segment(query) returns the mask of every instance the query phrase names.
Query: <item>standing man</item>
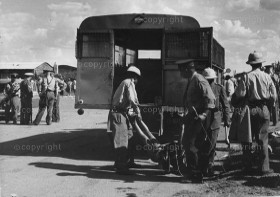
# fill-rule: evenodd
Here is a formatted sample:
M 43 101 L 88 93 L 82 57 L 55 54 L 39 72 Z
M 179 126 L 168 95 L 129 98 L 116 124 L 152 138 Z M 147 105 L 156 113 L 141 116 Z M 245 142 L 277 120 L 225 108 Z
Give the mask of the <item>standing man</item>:
M 47 112 L 46 121 L 47 125 L 51 125 L 52 121 L 51 119 L 52 117 L 52 113 L 54 101 L 56 99 L 58 92 L 58 85 L 55 79 L 51 74 L 53 71 L 48 70 L 44 70 L 45 76 L 43 79 L 38 91 L 40 97 L 39 106 L 39 110 L 35 120 L 34 121 L 34 125 L 38 125 L 40 122 L 46 108 L 47 108 Z
M 11 73 L 11 82 L 7 84 L 7 85 L 5 88 L 4 93 L 6 96 L 7 104 L 6 102 L 5 114 L 5 118 L 6 124 L 8 124 L 11 117 L 9 116 L 12 116 L 13 122 L 13 124 L 17 124 L 17 117 L 19 113 L 20 109 L 20 84 L 18 80 L 17 79 L 17 73 L 13 73 L 12 75 Z M 13 111 L 10 113 L 11 109 Z
M 55 76 L 55 79 L 58 85 L 58 90 L 57 99 L 55 99 L 54 104 L 52 116 L 52 122 L 60 122 L 60 110 L 59 106 L 60 100 L 60 95 L 64 93 L 63 92 L 65 89 L 67 85 L 62 78 L 61 74 L 57 74 L 59 75 Z
M 185 150 L 187 161 L 188 174 L 182 182 L 192 182 L 203 183 L 203 176 L 202 172 L 205 164 L 203 163 L 204 158 L 201 154 L 203 150 L 203 147 L 207 140 L 210 140 L 208 136 L 207 131 L 210 127 L 211 119 L 213 115 L 213 110 L 215 107 L 215 96 L 207 80 L 200 74 L 196 72 L 195 68 L 195 64 L 194 60 L 182 60 L 175 62 L 177 63 L 182 77 L 187 78 L 188 82 L 187 88 L 185 92 L 183 100 L 185 107 L 188 112 L 186 116 L 184 121 L 185 125 L 184 131 L 182 139 L 182 144 Z
M 134 163 L 133 156 L 132 146 L 133 144 L 133 135 L 130 122 L 129 121 L 127 113 L 131 108 L 137 117 L 141 119 L 141 115 L 140 110 L 138 106 L 139 105 L 137 95 L 135 88 L 135 84 L 138 82 L 138 78 L 142 75 L 141 74 L 140 70 L 136 67 L 132 65 L 128 69 L 126 75 L 126 79 L 122 81 L 116 90 L 113 97 L 112 104 L 112 108 L 109 117 L 111 128 L 113 135 L 113 142 L 116 156 L 115 161 L 116 173 L 122 175 L 130 175 L 131 173 L 129 170 L 130 167 L 139 167 Z
M 255 51 L 249 54 L 248 59 L 246 63 L 251 65 L 252 69 L 247 76 L 243 77 L 242 81 L 239 83 L 235 93 L 236 97 L 237 103 L 240 98 L 244 98 L 244 95 L 240 94 L 237 90 L 241 89 L 246 90 L 247 88 L 246 94 L 247 102 L 250 109 L 251 125 L 252 136 L 258 144 L 257 148 L 258 158 L 259 158 L 257 171 L 262 175 L 271 173 L 274 171 L 270 169 L 269 163 L 268 144 L 268 131 L 270 120 L 270 114 L 268 108 L 269 103 L 275 103 L 277 95 L 275 86 L 270 76 L 266 73 L 260 70 L 263 62 L 261 53 Z M 242 145 L 244 161 L 244 173 L 251 173 L 255 171 L 253 167 L 253 154 L 252 143 L 243 143 Z
M 67 91 L 68 89 L 67 93 L 68 91 L 68 96 L 71 96 L 72 88 L 72 82 L 71 78 L 69 78 L 67 84 Z
M 211 125 L 208 130 L 207 133 L 210 139 L 210 141 L 206 141 L 203 152 L 203 154 L 205 157 L 205 164 L 203 171 L 204 175 L 208 176 L 210 177 L 214 175 L 214 171 L 213 171 L 215 152 L 216 144 L 221 124 L 222 120 L 222 115 L 223 113 L 224 125 L 225 127 L 229 127 L 230 123 L 230 107 L 227 98 L 226 92 L 223 86 L 219 84 L 218 84 L 214 81 L 217 77 L 215 72 L 214 70 L 210 68 L 206 68 L 203 73 L 203 75 L 207 80 L 209 83 L 216 98 L 214 114 Z
M 279 116 L 279 105 L 278 101 L 279 93 L 279 83 L 280 83 L 278 75 L 274 73 L 274 69 L 273 65 L 266 65 L 265 68 L 265 72 L 271 76 L 272 80 L 274 83 L 276 89 L 277 95 L 277 100 L 269 106 L 268 106 L 270 111 L 271 119 L 273 123 L 273 127 L 274 126 L 277 124 Z
M 20 120 L 20 124 L 25 125 L 29 125 L 27 124 L 32 123 L 32 100 L 33 94 L 32 87 L 31 78 L 33 75 L 33 73 L 25 73 L 24 76 L 25 77 L 23 81 L 22 81 L 20 85 L 21 93 L 21 109 Z
M 76 80 L 74 78 L 72 83 L 74 95 L 76 94 Z

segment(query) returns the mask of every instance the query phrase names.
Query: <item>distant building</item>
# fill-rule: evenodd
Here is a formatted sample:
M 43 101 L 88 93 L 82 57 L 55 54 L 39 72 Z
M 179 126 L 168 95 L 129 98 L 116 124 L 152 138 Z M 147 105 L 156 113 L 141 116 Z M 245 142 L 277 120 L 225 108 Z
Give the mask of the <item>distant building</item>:
M 34 73 L 35 76 L 38 76 L 43 74 L 43 70 L 47 69 L 49 70 L 53 70 L 53 68 L 50 64 L 46 62 L 42 63 L 34 62 L 23 62 L 21 63 L 0 63 L 0 79 L 9 79 L 11 74 L 14 73 L 16 73 L 20 76 L 18 77 L 23 77 L 25 72 L 30 72 Z
M 57 68 L 58 72 L 57 70 L 57 73 L 61 74 L 64 79 L 66 80 L 70 78 L 71 79 L 76 79 L 77 72 L 77 68 L 72 66 L 66 65 L 58 65 Z

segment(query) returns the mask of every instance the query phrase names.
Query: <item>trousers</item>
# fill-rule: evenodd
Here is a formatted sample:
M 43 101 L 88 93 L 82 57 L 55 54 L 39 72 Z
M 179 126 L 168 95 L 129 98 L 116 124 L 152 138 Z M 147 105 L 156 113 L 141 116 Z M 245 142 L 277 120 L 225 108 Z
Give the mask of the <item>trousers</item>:
M 6 104 L 5 113 L 5 120 L 7 124 L 10 120 L 12 118 L 14 124 L 17 124 L 17 117 L 19 113 L 20 109 L 20 100 L 19 96 L 14 96 L 10 98 Z
M 46 122 L 49 126 L 50 125 L 52 121 L 51 119 L 52 115 L 53 106 L 55 98 L 55 96 L 54 92 L 48 91 L 47 90 L 46 95 L 45 95 L 40 98 L 39 105 L 39 110 L 35 119 L 33 123 L 36 125 L 38 125 L 39 124 L 46 109 L 47 107 L 47 111 Z

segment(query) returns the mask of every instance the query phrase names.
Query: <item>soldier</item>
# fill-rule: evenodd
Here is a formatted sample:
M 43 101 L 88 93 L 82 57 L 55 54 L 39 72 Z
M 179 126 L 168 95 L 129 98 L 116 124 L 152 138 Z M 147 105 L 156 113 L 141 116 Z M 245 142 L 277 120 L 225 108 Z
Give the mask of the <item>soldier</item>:
M 40 122 L 46 108 L 47 108 L 47 112 L 46 121 L 47 125 L 51 125 L 52 121 L 52 113 L 54 101 L 57 97 L 58 91 L 58 85 L 54 77 L 51 76 L 51 72 L 54 72 L 49 70 L 44 70 L 45 75 L 46 74 L 45 79 L 44 77 L 41 84 L 40 84 L 38 92 L 40 97 L 39 106 L 39 110 L 37 115 L 33 123 L 34 125 L 38 125 Z
M 27 124 L 32 123 L 32 101 L 33 93 L 32 89 L 31 78 L 33 75 L 33 73 L 25 73 L 24 75 L 25 77 L 23 81 L 22 81 L 20 85 L 21 93 L 21 109 L 20 120 L 20 124 L 25 125 L 29 125 Z
M 17 117 L 19 113 L 20 107 L 20 84 L 18 79 L 17 78 L 17 73 L 13 73 L 12 75 L 11 73 L 11 82 L 7 84 L 6 88 L 5 86 L 4 94 L 6 95 L 6 99 L 5 117 L 6 124 L 8 124 L 11 117 L 9 116 L 12 116 L 13 122 L 13 124 L 17 124 Z M 10 113 L 11 109 L 13 111 Z
M 275 103 L 277 95 L 275 86 L 270 76 L 266 73 L 260 70 L 264 61 L 262 61 L 262 55 L 255 51 L 249 54 L 248 59 L 246 63 L 251 65 L 252 69 L 253 70 L 248 73 L 247 77 L 243 77 L 241 83 L 239 83 L 233 98 L 237 100 L 233 102 L 237 104 L 239 99 L 245 96 L 238 92 L 237 90 L 242 89 L 248 90 L 246 94 L 247 102 L 250 109 L 251 128 L 252 134 L 258 144 L 257 148 L 253 151 L 252 147 L 252 143 L 242 143 L 244 162 L 244 173 L 252 173 L 256 171 L 253 166 L 253 152 L 254 152 L 257 152 L 259 158 L 257 172 L 262 175 L 267 174 L 274 172 L 269 167 L 268 140 L 268 131 L 270 120 L 270 114 L 268 108 L 269 103 Z
M 188 112 L 184 120 L 185 124 L 182 140 L 182 144 L 184 148 L 186 153 L 188 173 L 182 181 L 183 182 L 192 182 L 203 183 L 203 176 L 202 172 L 204 164 L 203 163 L 203 157 L 200 157 L 200 153 L 204 144 L 206 143 L 206 140 L 210 140 L 207 134 L 207 131 L 210 125 L 211 117 L 213 116 L 213 112 L 212 112 L 215 107 L 215 96 L 207 80 L 200 74 L 196 72 L 195 68 L 195 64 L 194 60 L 182 60 L 177 62 L 182 78 L 183 77 L 188 79 L 188 84 L 183 98 L 184 104 Z
M 215 175 L 213 170 L 215 153 L 216 144 L 222 120 L 222 114 L 223 112 L 224 125 L 225 127 L 229 127 L 230 123 L 230 106 L 227 99 L 227 95 L 225 90 L 223 86 L 219 84 L 218 84 L 214 81 L 217 77 L 215 72 L 214 70 L 210 68 L 206 68 L 203 73 L 203 75 L 208 81 L 211 87 L 216 98 L 214 114 L 212 122 L 207 132 L 210 139 L 210 141 L 206 141 L 203 152 L 204 156 L 205 154 L 205 159 L 207 159 L 204 163 L 209 165 L 204 166 L 204 171 L 203 171 L 206 176 L 211 176 Z
M 279 83 L 280 83 L 278 75 L 274 73 L 274 69 L 273 65 L 266 65 L 265 68 L 265 72 L 271 76 L 272 80 L 273 81 L 276 88 L 277 95 L 277 99 L 275 103 L 271 103 L 271 104 L 272 105 L 268 106 L 270 111 L 271 119 L 273 123 L 273 127 L 274 126 L 277 124 L 279 116 L 278 112 L 279 110 L 278 95 L 279 97 Z
M 138 79 L 141 75 L 140 70 L 134 66 L 130 66 L 127 71 L 127 75 L 125 80 L 123 80 L 116 90 L 113 97 L 112 104 L 112 108 L 109 117 L 112 133 L 113 131 L 113 140 L 115 151 L 116 156 L 115 161 L 116 173 L 123 175 L 130 175 L 131 173 L 129 170 L 130 167 L 141 167 L 134 163 L 133 158 L 133 154 L 132 150 L 133 140 L 132 136 L 133 136 L 127 113 L 129 109 L 133 109 L 136 116 L 141 119 L 141 115 L 140 110 L 138 106 L 139 105 L 137 95 L 135 88 L 135 84 L 137 83 Z

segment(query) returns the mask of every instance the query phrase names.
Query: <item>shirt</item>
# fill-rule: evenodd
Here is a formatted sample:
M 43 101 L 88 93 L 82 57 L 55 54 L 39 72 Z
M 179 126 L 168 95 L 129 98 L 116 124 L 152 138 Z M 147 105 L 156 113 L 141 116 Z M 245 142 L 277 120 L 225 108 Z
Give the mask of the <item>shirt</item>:
M 207 80 L 201 75 L 196 72 L 195 72 L 193 76 L 189 81 L 185 93 L 184 97 L 184 101 L 183 101 L 188 110 L 192 110 L 192 106 L 196 108 L 196 110 L 203 111 L 210 108 L 215 108 L 215 96 Z
M 231 96 L 234 92 L 234 84 L 232 80 L 230 79 L 226 81 L 225 84 L 226 92 L 228 96 Z
M 251 101 L 264 100 L 273 99 L 275 102 L 276 98 L 276 89 L 274 84 L 271 78 L 268 74 L 264 72 L 259 69 L 257 69 L 248 73 L 248 100 Z M 245 84 L 247 87 L 246 78 L 245 80 Z
M 58 90 L 58 85 L 56 79 L 53 77 L 49 78 L 48 80 L 48 78 L 44 78 L 43 81 L 42 86 L 44 90 L 46 90 L 53 91 Z
M 114 107 L 116 107 L 120 109 L 126 110 L 130 108 L 133 108 L 136 113 L 139 114 L 140 112 L 139 108 L 138 107 L 139 104 L 137 95 L 134 82 L 133 83 L 132 79 L 124 79 L 118 87 L 114 94 L 112 103 Z
M 211 87 L 216 98 L 215 107 L 220 110 L 218 111 L 223 113 L 224 122 L 225 121 L 229 126 L 230 120 L 230 107 L 227 98 L 226 92 L 223 86 L 214 82 L 214 83 L 211 84 Z M 216 113 L 214 114 L 214 118 L 211 128 L 212 126 L 212 129 L 220 127 L 221 119 L 221 113 Z M 218 119 L 220 120 L 217 120 Z
M 33 96 L 32 85 L 30 81 L 26 79 L 22 81 L 20 85 L 21 93 L 21 98 L 32 98 Z
M 5 94 L 11 97 L 16 96 L 20 96 L 20 81 L 18 80 L 13 81 L 15 82 L 11 82 L 7 84 L 5 89 L 4 94 Z

